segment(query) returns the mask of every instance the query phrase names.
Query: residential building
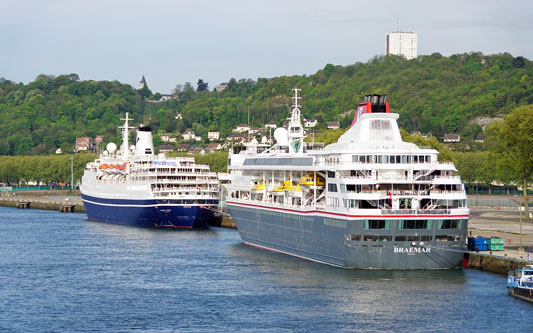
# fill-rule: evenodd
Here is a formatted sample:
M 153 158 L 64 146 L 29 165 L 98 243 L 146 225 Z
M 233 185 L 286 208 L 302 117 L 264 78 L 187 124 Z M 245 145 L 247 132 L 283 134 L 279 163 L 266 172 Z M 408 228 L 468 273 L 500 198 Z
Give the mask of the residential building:
M 340 123 L 337 121 L 333 121 L 335 122 L 327 122 L 327 128 L 330 129 L 339 129 L 340 127 Z
M 475 137 L 475 142 L 482 143 L 484 143 L 485 135 L 482 133 L 478 133 Z
M 227 137 L 227 141 L 231 141 L 235 143 L 242 143 L 244 141 L 245 137 L 243 134 L 232 134 Z
M 444 142 L 447 143 L 453 143 L 460 142 L 460 135 L 458 134 L 445 134 L 444 138 Z
M 183 117 L 181 113 L 176 113 L 175 118 L 176 120 L 180 120 L 184 118 Z
M 319 122 L 315 119 L 311 120 L 304 119 L 304 127 L 311 128 L 315 127 L 318 123 Z
M 273 122 L 272 121 L 268 122 L 265 126 L 265 128 L 267 128 L 276 129 L 277 127 L 277 125 Z
M 176 150 L 178 152 L 185 152 L 189 151 L 190 147 L 190 145 L 188 144 L 178 144 Z
M 166 142 L 170 141 L 169 140 L 169 135 L 167 134 L 160 134 L 159 136 L 161 140 L 161 141 Z
M 199 147 L 195 147 L 197 148 L 193 148 L 188 152 L 191 154 L 198 154 L 203 155 L 205 154 L 205 150 Z
M 87 151 L 93 148 L 93 141 L 91 137 L 82 137 L 80 138 L 76 138 L 76 150 L 77 152 L 82 151 Z
M 248 132 L 250 129 L 250 127 L 249 126 L 245 124 L 240 124 L 242 125 L 238 125 L 233 131 L 233 132 L 240 133 Z
M 212 144 L 208 144 L 207 149 L 210 150 L 214 151 L 215 150 L 220 150 L 222 149 L 222 145 L 219 143 L 210 143 Z
M 413 59 L 417 57 L 417 34 L 413 32 L 392 32 L 386 35 L 386 55 L 392 54 L 395 55 L 400 55 L 404 57 L 408 60 Z
M 212 131 L 214 132 L 208 132 L 208 140 L 212 141 L 213 140 L 218 140 L 220 139 L 220 135 L 219 132 L 218 132 Z
M 103 137 L 105 136 L 101 135 L 97 135 L 95 138 L 94 143 L 96 145 L 98 145 L 102 143 L 103 141 Z
M 172 100 L 173 99 L 177 99 L 177 96 L 175 95 L 167 94 L 163 94 L 160 99 L 159 101 L 163 102 Z
M 173 151 L 173 146 L 171 145 L 161 145 L 159 148 L 159 152 L 162 153 L 168 153 Z
M 260 132 L 261 130 L 261 128 L 250 128 L 248 132 L 250 134 L 256 134 Z
M 196 136 L 194 132 L 190 130 L 186 130 L 182 135 L 183 139 L 187 141 L 194 140 L 196 139 Z

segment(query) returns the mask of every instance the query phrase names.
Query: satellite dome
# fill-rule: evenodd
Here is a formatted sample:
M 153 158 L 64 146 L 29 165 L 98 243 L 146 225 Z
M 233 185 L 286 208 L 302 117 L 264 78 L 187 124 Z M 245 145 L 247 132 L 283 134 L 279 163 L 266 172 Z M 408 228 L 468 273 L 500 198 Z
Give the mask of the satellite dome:
M 116 144 L 112 142 L 108 143 L 106 147 L 107 151 L 111 154 L 115 153 L 115 152 L 117 148 Z
M 288 133 L 287 129 L 280 127 L 281 128 L 277 128 L 274 132 L 274 137 L 278 145 L 283 146 L 287 146 L 288 144 Z

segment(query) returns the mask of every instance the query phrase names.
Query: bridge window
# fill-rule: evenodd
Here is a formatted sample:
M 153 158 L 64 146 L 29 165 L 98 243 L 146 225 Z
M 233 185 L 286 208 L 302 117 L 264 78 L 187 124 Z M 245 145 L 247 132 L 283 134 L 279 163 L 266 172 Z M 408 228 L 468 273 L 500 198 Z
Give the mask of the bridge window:
M 365 229 L 391 229 L 392 227 L 392 220 L 366 220 L 365 223 Z
M 439 220 L 439 223 L 438 228 L 441 229 L 457 229 L 458 227 L 458 221 L 456 220 Z
M 403 220 L 405 221 L 400 221 L 400 229 L 430 229 L 431 224 L 430 222 L 429 224 L 427 220 Z

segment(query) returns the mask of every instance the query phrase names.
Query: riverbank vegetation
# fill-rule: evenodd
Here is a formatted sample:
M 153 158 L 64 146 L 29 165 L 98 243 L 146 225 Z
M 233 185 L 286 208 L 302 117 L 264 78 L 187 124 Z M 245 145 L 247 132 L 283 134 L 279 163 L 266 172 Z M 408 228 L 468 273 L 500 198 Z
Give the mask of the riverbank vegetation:
M 76 137 L 103 135 L 106 142 L 119 140 L 117 129 L 125 112 L 130 112 L 136 123 L 150 125 L 155 132 L 176 133 L 177 136 L 190 128 L 205 139 L 207 131 L 219 131 L 222 138 L 226 137 L 236 125 L 248 122 L 249 113 L 251 127 L 259 127 L 272 120 L 280 126 L 289 115 L 292 91 L 295 86 L 302 88 L 302 112 L 306 119 L 318 119 L 318 129 L 324 129 L 327 121 L 340 121 L 341 127 L 348 128 L 356 107 L 368 93 L 387 94 L 393 112 L 400 113 L 400 126 L 409 132 L 416 130 L 440 138 L 446 133 L 459 133 L 466 141 L 481 132 L 483 124 L 476 120 L 480 117 L 489 120 L 504 116 L 517 106 L 533 104 L 533 63 L 527 59 L 508 54 L 486 55 L 479 53 L 460 54 L 444 57 L 437 53 L 409 60 L 396 56 L 378 56 L 366 62 L 343 66 L 328 65 L 311 75 L 298 75 L 269 78 L 229 80 L 224 90 L 219 92 L 196 89 L 189 83 L 176 86 L 174 99 L 159 103 L 153 101 L 162 94 L 153 95 L 146 85 L 141 91 L 117 81 L 83 81 L 75 74 L 56 76 L 40 75 L 32 82 L 25 85 L 0 78 L 0 155 L 50 155 L 58 148 L 67 153 L 73 151 Z

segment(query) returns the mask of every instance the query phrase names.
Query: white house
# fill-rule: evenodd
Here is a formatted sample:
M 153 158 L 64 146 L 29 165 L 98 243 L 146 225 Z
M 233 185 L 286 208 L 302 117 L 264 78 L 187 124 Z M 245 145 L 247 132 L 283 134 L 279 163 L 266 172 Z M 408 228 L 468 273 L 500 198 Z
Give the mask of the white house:
M 186 130 L 182 135 L 183 139 L 187 141 L 194 140 L 196 139 L 196 136 L 194 132 L 190 130 Z
M 447 143 L 451 143 L 460 142 L 460 135 L 458 134 L 445 134 L 444 138 L 444 142 Z
M 219 132 L 218 132 L 212 131 L 214 132 L 208 132 L 208 140 L 218 140 L 220 139 L 220 135 Z
M 268 122 L 265 126 L 265 128 L 269 128 L 276 129 L 277 127 L 277 126 L 274 122 L 270 121 L 272 122 Z
M 248 125 L 242 124 L 240 125 L 238 125 L 233 131 L 233 132 L 242 133 L 247 132 L 251 129 L 250 128 Z
M 315 119 L 311 120 L 304 119 L 304 126 L 308 128 L 312 128 L 315 127 L 318 123 L 319 122 Z

